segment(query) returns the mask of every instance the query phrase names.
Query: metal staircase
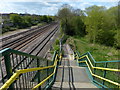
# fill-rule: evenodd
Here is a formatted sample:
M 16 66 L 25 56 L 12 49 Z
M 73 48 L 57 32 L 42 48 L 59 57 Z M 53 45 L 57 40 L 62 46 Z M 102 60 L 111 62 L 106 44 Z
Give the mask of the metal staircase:
M 120 72 L 119 66 L 120 62 L 120 60 L 106 61 L 95 61 L 95 60 L 90 53 L 91 52 L 84 53 L 86 54 L 80 55 L 80 54 L 77 50 L 74 55 L 75 55 L 75 59 L 77 60 L 78 66 L 82 67 L 86 67 L 86 70 L 89 77 L 94 84 L 96 84 L 97 87 L 102 88 L 116 88 L 116 89 L 120 88 L 120 84 L 119 75 L 118 75 Z M 112 77 L 113 76 L 115 77 Z
M 1 60 L 0 66 L 1 72 L 1 82 L 2 88 L 1 86 L 0 90 L 3 90 L 8 88 L 12 89 L 15 88 L 19 88 L 24 89 L 22 88 L 37 89 L 45 89 L 50 88 L 50 87 L 54 81 L 56 73 L 58 60 L 60 59 L 57 51 L 54 52 L 53 58 L 52 60 L 48 60 L 41 58 L 37 56 L 32 55 L 18 51 L 10 49 L 5 49 L 1 51 L 0 50 Z
M 90 52 L 88 52 L 82 55 L 80 55 L 78 51 L 74 52 L 73 51 L 74 55 L 66 51 L 70 51 L 69 49 L 67 50 L 63 47 L 64 49 L 64 55 L 63 55 L 57 51 L 54 52 L 53 59 L 51 60 L 44 59 L 37 56 L 32 55 L 15 50 L 9 49 L 5 49 L 1 51 L 0 52 L 0 78 L 1 79 L 0 82 L 1 87 L 0 90 L 8 89 L 19 88 L 24 89 L 22 88 L 37 89 L 45 89 L 43 90 L 50 89 L 55 89 L 53 90 L 60 89 L 68 88 L 70 89 L 89 88 L 114 88 L 119 89 L 120 87 L 120 83 L 119 79 L 110 77 L 110 76 L 119 74 L 120 72 L 120 71 L 117 66 L 120 64 L 120 60 L 106 61 L 101 61 L 99 62 L 95 61 Z M 74 57 L 74 59 L 72 58 L 70 57 Z
M 98 88 L 92 83 L 91 83 L 90 79 L 89 79 L 85 69 L 84 67 L 79 67 L 77 64 L 76 60 L 74 60 L 70 51 L 69 45 L 68 47 L 67 45 L 65 46 L 65 45 L 63 46 L 64 54 L 61 61 L 61 65 L 58 66 L 58 69 L 56 79 L 52 87 L 52 89 L 56 90 L 61 89 L 68 89 L 72 90 L 71 89 L 73 90 L 83 88 Z

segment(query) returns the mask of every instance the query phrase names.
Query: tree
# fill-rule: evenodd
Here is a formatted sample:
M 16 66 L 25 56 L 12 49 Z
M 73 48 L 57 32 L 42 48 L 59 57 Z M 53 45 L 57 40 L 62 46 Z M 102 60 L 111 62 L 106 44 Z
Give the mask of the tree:
M 52 18 L 50 16 L 47 17 L 48 19 L 49 24 L 51 21 L 52 23 Z
M 70 28 L 69 21 L 70 21 L 70 17 L 71 19 L 73 15 L 71 8 L 71 6 L 67 4 L 63 4 L 65 5 L 62 5 L 61 9 L 58 11 L 58 16 L 61 21 L 61 23 L 62 29 L 65 34 L 69 34 L 70 35 L 71 34 L 72 35 L 71 29 L 73 28 Z
M 48 19 L 46 15 L 45 15 L 43 16 L 42 16 L 41 20 L 44 22 L 48 22 Z
M 85 27 L 86 27 L 80 16 L 75 16 L 71 19 L 71 23 L 73 27 L 74 34 L 82 37 L 86 35 Z
M 120 49 L 120 30 L 119 28 L 116 32 L 115 39 L 115 47 L 118 49 Z
M 83 20 L 81 19 L 83 15 L 84 17 L 84 12 L 83 14 L 82 10 L 78 9 L 74 9 L 69 5 L 66 4 L 62 6 L 62 7 L 58 12 L 58 16 L 61 21 L 61 25 L 63 32 L 67 35 L 71 35 L 71 36 L 75 35 L 84 36 L 85 34 L 85 26 Z
M 118 19 L 117 23 L 118 25 L 118 29 L 120 29 L 120 0 L 118 3 Z
M 109 20 L 108 24 L 109 22 L 109 28 L 107 29 L 112 29 L 116 30 L 117 29 L 120 22 L 118 19 L 119 17 L 118 13 L 119 11 L 118 10 L 118 6 L 113 7 L 110 8 L 106 11 L 107 15 L 107 19 L 109 17 L 110 22 Z M 119 21 L 119 22 L 118 23 L 118 21 Z
M 20 28 L 22 26 L 22 22 L 23 20 L 21 16 L 17 14 L 11 14 L 10 16 L 10 20 L 13 22 L 14 26 Z
M 100 6 L 94 6 L 96 5 L 86 8 L 86 13 L 87 15 L 85 19 L 86 29 L 86 30 L 88 33 L 89 40 L 94 43 L 96 42 L 102 44 L 109 46 L 114 46 L 114 45 L 118 47 L 119 47 L 119 43 L 118 45 L 119 40 L 117 38 L 119 31 L 117 30 L 120 30 L 119 27 L 119 22 L 120 24 L 119 17 L 119 13 L 118 6 L 112 7 L 108 9 L 104 8 L 106 7 Z
M 32 20 L 31 16 L 24 16 L 23 19 L 23 23 L 25 26 L 23 27 L 27 27 L 32 25 L 33 23 L 32 24 Z
M 88 31 L 89 40 L 94 43 L 96 42 L 96 37 L 98 33 L 99 28 L 100 29 L 103 29 L 104 25 L 103 27 L 104 24 L 102 23 L 105 22 L 106 18 L 105 20 L 105 14 L 104 13 L 106 9 L 106 8 L 102 6 L 97 6 L 96 5 L 86 8 L 86 12 L 87 16 L 85 20 L 86 28 L 87 33 Z
M 96 41 L 101 44 L 108 46 L 113 46 L 115 42 L 115 37 L 114 39 L 115 34 L 116 33 L 111 30 L 100 30 L 99 29 L 98 34 L 96 38 Z

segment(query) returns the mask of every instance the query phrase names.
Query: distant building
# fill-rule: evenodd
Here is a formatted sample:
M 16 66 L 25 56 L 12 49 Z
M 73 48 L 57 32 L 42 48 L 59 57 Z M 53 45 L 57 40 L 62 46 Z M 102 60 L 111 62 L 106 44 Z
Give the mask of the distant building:
M 0 14 L 2 17 L 2 19 L 9 19 L 10 18 L 10 14 L 8 13 L 0 13 Z
M 0 24 L 2 24 L 4 26 L 13 26 L 13 24 L 10 20 L 10 15 L 13 14 L 17 14 L 19 13 L 0 13 Z M 21 13 L 18 15 L 23 16 L 32 16 L 32 18 L 37 19 L 35 18 L 40 16 L 41 15 L 32 14 L 32 15 L 27 13 L 23 13 L 25 14 Z M 35 21 L 38 22 L 38 20 Z
M 22 16 L 31 16 L 31 15 L 27 13 L 23 14 L 20 13 L 19 15 Z
M 3 26 L 12 26 L 13 25 L 10 21 L 10 14 L 12 13 L 0 13 L 1 18 L 1 22 Z

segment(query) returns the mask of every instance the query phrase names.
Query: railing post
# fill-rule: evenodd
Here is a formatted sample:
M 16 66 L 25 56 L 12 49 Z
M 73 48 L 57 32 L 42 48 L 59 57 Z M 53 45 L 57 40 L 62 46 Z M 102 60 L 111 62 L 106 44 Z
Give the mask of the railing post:
M 38 75 L 38 85 L 40 82 L 40 72 L 39 69 L 37 73 L 38 73 L 37 77 Z M 37 59 L 37 67 L 41 66 L 40 65 L 40 61 L 41 60 Z M 41 86 L 37 89 L 40 90 L 41 90 Z
M 52 59 L 52 64 L 54 64 L 55 58 L 57 51 L 55 51 L 53 56 Z
M 57 72 L 58 64 L 59 63 L 58 61 L 56 67 L 55 65 L 56 70 L 55 74 L 53 76 L 53 82 L 55 82 L 55 80 Z M 56 58 L 59 59 L 59 57 Z M 53 70 L 54 70 L 54 69 L 53 68 Z
M 60 54 L 62 51 L 62 40 L 60 38 Z
M 75 51 L 74 54 L 74 60 L 77 60 L 77 55 Z
M 103 75 L 104 79 L 106 77 L 106 70 L 102 71 L 104 72 Z M 107 68 L 107 61 L 104 65 L 104 68 Z M 104 85 L 104 82 L 106 81 L 103 80 L 102 84 Z
M 94 75 L 96 71 L 96 69 L 95 68 L 94 68 Z M 97 66 L 96 65 L 96 63 L 94 63 L 94 67 L 95 67 Z M 96 77 L 93 77 L 93 81 L 95 78 Z
M 49 75 L 49 67 L 47 70 L 47 78 Z M 47 81 L 47 85 L 49 86 L 49 78 Z M 48 63 L 48 59 L 47 62 L 47 66 L 49 66 Z
M 60 39 L 60 49 L 59 56 L 61 56 L 62 52 L 62 39 Z M 59 60 L 59 65 L 61 65 L 61 60 Z
M 10 53 L 6 52 L 8 53 L 4 55 L 5 64 L 7 75 L 8 80 L 13 74 L 12 69 L 10 57 Z M 9 88 L 10 88 L 10 90 L 14 88 L 14 84 L 11 84 Z

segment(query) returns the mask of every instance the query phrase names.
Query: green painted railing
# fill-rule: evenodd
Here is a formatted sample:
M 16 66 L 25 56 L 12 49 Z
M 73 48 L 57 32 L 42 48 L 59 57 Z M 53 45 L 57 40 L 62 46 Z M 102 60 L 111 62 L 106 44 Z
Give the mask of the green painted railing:
M 106 61 L 96 61 L 92 56 L 90 53 L 91 52 L 84 53 L 86 54 L 80 55 L 80 54 L 77 50 L 75 53 L 75 59 L 77 60 L 77 64 L 80 66 L 87 67 L 87 72 L 89 75 L 92 81 L 101 88 L 120 88 L 120 79 L 119 81 L 120 75 L 120 70 L 119 66 L 120 64 L 120 60 Z
M 58 54 L 55 50 L 53 57 L 53 59 L 51 60 L 44 59 L 37 56 L 32 55 L 22 52 L 15 50 L 13 50 L 8 48 L 6 49 L 5 49 L 1 51 L 0 52 L 0 80 L 1 80 L 0 83 L 0 87 L 4 85 L 4 83 L 10 79 L 12 75 L 15 75 L 13 74 L 17 72 L 15 71 L 24 70 L 22 71 L 29 69 L 27 70 L 34 68 L 38 68 L 39 66 L 39 68 L 51 66 L 54 64 L 56 57 L 57 53 Z M 25 88 L 29 88 L 29 89 L 34 87 L 34 86 L 38 84 L 43 80 L 52 74 L 54 70 L 54 68 L 46 68 L 46 69 L 33 71 L 25 73 L 21 73 L 17 79 L 9 86 L 10 89 L 15 88 L 21 88 L 21 89 Z M 57 74 L 53 74 L 53 76 L 46 80 L 39 88 L 39 89 L 43 88 L 41 89 L 49 88 L 54 81 L 55 79 L 55 75 Z

